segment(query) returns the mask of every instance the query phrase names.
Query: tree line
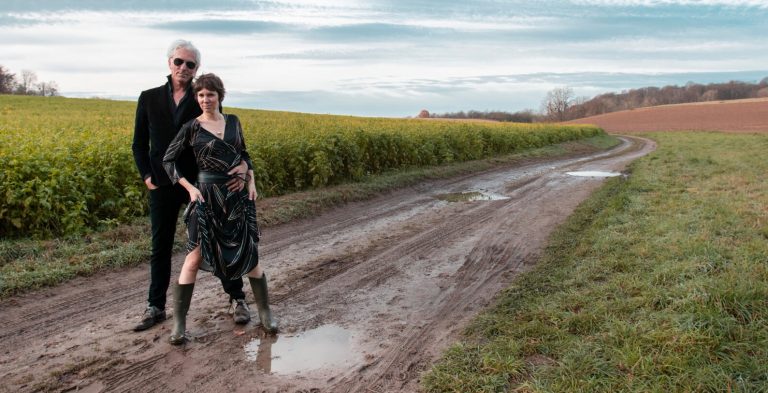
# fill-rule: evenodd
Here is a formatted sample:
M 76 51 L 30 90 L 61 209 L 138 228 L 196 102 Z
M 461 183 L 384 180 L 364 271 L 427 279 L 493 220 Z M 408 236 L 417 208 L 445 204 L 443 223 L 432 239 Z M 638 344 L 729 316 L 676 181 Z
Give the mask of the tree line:
M 35 72 L 28 70 L 22 70 L 18 76 L 0 64 L 0 94 L 36 95 L 43 96 L 55 96 L 59 95 L 58 86 L 55 81 L 42 81 L 38 82 L 38 78 Z
M 481 119 L 505 122 L 531 123 L 537 121 L 540 116 L 533 111 L 534 110 L 528 109 L 527 110 L 519 111 L 513 113 L 502 111 L 484 111 L 470 110 L 466 112 L 462 111 L 439 114 L 429 114 L 428 117 L 435 118 L 468 119 Z
M 723 83 L 697 84 L 699 83 L 689 82 L 683 86 L 671 85 L 660 87 L 648 87 L 626 90 L 619 93 L 606 93 L 598 95 L 590 99 L 586 97 L 575 97 L 572 89 L 565 87 L 552 90 L 544 100 L 542 106 L 544 113 L 549 120 L 558 121 L 571 120 L 618 111 L 653 106 L 675 104 L 768 97 L 768 76 L 757 83 L 750 83 L 738 81 L 731 81 Z
M 512 113 L 503 111 L 479 111 L 475 110 L 444 113 L 440 114 L 430 113 L 425 110 L 418 117 L 466 119 L 482 119 L 499 121 L 527 123 L 545 121 L 564 121 L 618 111 L 651 106 L 686 103 L 768 97 L 768 77 L 764 77 L 759 83 L 751 83 L 736 81 L 721 83 L 700 84 L 688 81 L 684 86 L 670 85 L 662 87 L 648 87 L 626 90 L 619 93 L 611 92 L 598 95 L 592 98 L 586 97 L 576 97 L 571 87 L 561 87 L 550 90 L 542 101 L 540 113 L 529 109 Z

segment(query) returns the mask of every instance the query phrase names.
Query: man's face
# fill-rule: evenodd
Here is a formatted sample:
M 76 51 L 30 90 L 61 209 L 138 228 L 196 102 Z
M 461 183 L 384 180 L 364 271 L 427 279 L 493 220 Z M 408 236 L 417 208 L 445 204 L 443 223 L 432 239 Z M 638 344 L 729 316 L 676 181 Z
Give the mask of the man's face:
M 188 84 L 192 80 L 196 73 L 199 65 L 195 59 L 194 53 L 186 49 L 180 48 L 175 50 L 172 56 L 168 59 L 168 63 L 172 78 L 174 82 L 182 84 Z M 194 64 L 194 68 L 190 68 L 190 64 Z

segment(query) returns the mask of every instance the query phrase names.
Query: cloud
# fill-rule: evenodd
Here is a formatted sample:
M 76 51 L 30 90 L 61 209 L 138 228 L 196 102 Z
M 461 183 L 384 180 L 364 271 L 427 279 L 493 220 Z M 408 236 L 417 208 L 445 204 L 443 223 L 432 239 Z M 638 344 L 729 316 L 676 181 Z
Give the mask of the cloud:
M 442 28 L 429 28 L 403 24 L 383 23 L 359 23 L 344 25 L 317 27 L 310 30 L 305 37 L 312 40 L 330 41 L 335 42 L 396 40 L 403 39 L 425 39 L 436 35 L 440 35 L 452 32 L 455 30 Z
M 0 27 L 30 27 L 42 23 L 42 21 L 27 17 L 18 15 L 8 14 L 0 14 Z
M 302 25 L 297 23 L 288 23 L 260 20 L 222 19 L 195 19 L 155 23 L 149 27 L 153 28 L 190 33 L 233 34 L 268 33 L 291 33 L 297 38 L 313 41 L 335 42 L 336 43 L 366 41 L 387 41 L 403 39 L 410 40 L 432 37 L 436 35 L 450 33 L 453 29 L 441 28 L 431 28 L 404 24 L 386 23 L 353 23 L 313 26 Z
M 9 12 L 50 12 L 73 11 L 105 11 L 109 12 L 116 11 L 156 11 L 160 10 L 173 11 L 178 11 L 182 8 L 189 10 L 218 9 L 238 9 L 251 8 L 261 3 L 267 4 L 272 2 L 241 0 L 230 0 L 213 3 L 207 0 L 185 0 L 184 2 L 161 0 L 106 1 L 102 0 L 33 0 L 19 1 L 11 0 L 0 2 L 0 13 Z
M 248 59 L 300 60 L 339 62 L 374 61 L 391 59 L 395 56 L 402 53 L 402 47 L 397 47 L 377 46 L 369 48 L 352 47 L 345 45 L 334 45 L 329 47 L 323 48 L 304 50 L 297 50 L 289 52 L 279 52 L 247 56 Z
M 708 6 L 751 7 L 767 9 L 768 5 L 764 0 L 571 0 L 575 4 L 580 5 L 622 7 L 654 7 L 677 6 Z
M 188 33 L 210 33 L 214 34 L 223 33 L 246 34 L 257 33 L 267 33 L 291 31 L 292 27 L 287 24 L 274 22 L 254 20 L 212 19 L 205 19 L 203 20 L 187 20 L 158 23 L 148 26 L 152 28 L 176 31 Z

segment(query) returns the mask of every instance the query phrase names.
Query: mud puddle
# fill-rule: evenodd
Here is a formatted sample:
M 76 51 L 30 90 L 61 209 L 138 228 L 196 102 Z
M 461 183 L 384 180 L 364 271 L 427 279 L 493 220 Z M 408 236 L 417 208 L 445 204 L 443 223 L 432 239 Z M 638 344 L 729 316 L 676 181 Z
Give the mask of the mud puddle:
M 262 338 L 255 338 L 245 345 L 244 350 L 248 361 L 255 362 L 258 369 L 266 373 L 283 374 L 292 374 L 321 369 L 340 368 L 348 368 L 354 365 L 362 357 L 354 352 L 352 345 L 352 332 L 337 325 L 330 324 L 318 327 L 295 335 L 285 336 L 269 336 Z
M 439 194 L 435 196 L 437 199 L 448 202 L 484 201 L 505 200 L 510 197 L 499 194 L 486 191 L 469 191 L 467 192 L 463 192 Z
M 617 172 L 595 171 L 574 171 L 572 172 L 566 172 L 567 175 L 579 177 L 615 177 L 623 175 Z

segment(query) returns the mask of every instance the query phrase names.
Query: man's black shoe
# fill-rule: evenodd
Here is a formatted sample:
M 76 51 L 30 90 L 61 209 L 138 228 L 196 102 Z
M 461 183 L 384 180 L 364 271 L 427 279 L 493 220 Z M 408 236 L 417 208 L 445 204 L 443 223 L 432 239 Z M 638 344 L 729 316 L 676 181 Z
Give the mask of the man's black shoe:
M 237 324 L 245 324 L 249 322 L 251 318 L 249 309 L 245 299 L 235 299 L 232 301 L 235 305 L 233 316 L 234 322 Z
M 145 330 L 150 328 L 156 324 L 161 322 L 166 319 L 166 315 L 165 311 L 153 306 L 148 306 L 143 315 L 140 323 L 135 326 L 133 330 L 137 332 Z

